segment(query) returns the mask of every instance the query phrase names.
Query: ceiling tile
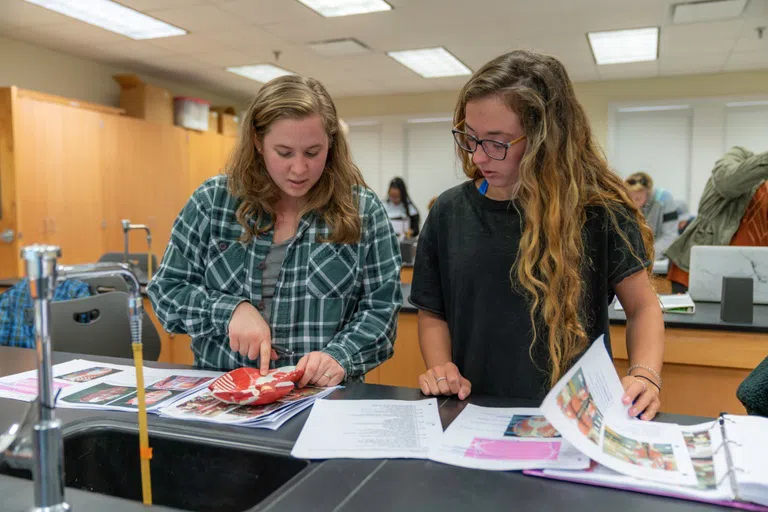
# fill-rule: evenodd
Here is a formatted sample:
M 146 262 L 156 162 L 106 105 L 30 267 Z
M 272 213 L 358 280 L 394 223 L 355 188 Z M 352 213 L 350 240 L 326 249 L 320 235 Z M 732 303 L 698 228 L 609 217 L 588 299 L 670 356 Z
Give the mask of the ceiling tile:
M 229 30 L 246 26 L 245 22 L 240 20 L 237 16 L 223 11 L 217 8 L 215 4 L 203 4 L 181 8 L 149 10 L 146 13 L 161 20 L 184 29 L 191 32 L 196 31 L 217 30 L 215 29 Z
M 30 4 L 21 0 L 2 0 L 0 3 L 0 23 L 9 26 L 36 26 L 59 23 L 63 23 L 73 20 L 71 18 L 33 4 Z
M 237 16 L 241 20 L 257 25 L 261 25 L 282 22 L 293 22 L 299 20 L 313 20 L 317 22 L 322 21 L 322 17 L 296 0 L 222 0 L 215 5 L 223 11 Z
M 744 20 L 733 20 L 717 22 L 666 26 L 661 30 L 660 39 L 660 53 L 662 57 L 669 56 L 674 57 L 689 56 L 693 57 L 701 53 L 717 53 L 731 51 L 742 30 Z
M 142 12 L 153 10 L 176 8 L 187 7 L 209 3 L 212 3 L 212 0 L 118 0 L 118 2 L 126 6 Z
M 212 52 L 225 49 L 224 45 L 198 34 L 193 33 L 180 36 L 161 38 L 150 40 L 151 44 L 178 54 L 187 54 L 208 52 Z
M 747 52 L 743 53 L 732 53 L 725 65 L 724 70 L 727 71 L 736 71 L 756 69 L 768 69 L 768 52 Z
M 188 56 L 191 60 L 199 62 L 208 66 L 219 68 L 225 68 L 231 66 L 237 66 L 255 64 L 254 58 L 242 52 L 235 50 L 220 50 L 213 52 L 206 52 L 194 54 Z
M 721 72 L 729 56 L 729 51 L 716 53 L 696 53 L 688 55 L 672 56 L 665 56 L 660 59 L 659 64 L 659 71 L 661 76 L 685 75 L 692 74 L 714 73 Z

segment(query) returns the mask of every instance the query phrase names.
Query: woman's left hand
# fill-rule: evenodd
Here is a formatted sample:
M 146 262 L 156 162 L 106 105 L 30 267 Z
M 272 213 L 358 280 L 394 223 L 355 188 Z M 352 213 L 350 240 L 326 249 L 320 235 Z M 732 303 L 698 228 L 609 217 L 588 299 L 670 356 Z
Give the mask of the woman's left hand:
M 331 356 L 323 352 L 315 351 L 317 352 L 310 352 L 300 359 L 297 365 L 297 370 L 304 370 L 304 375 L 296 386 L 301 389 L 307 385 L 314 385 L 320 387 L 328 387 L 337 385 L 342 382 L 345 376 L 345 371 L 341 365 Z
M 625 376 L 621 381 L 625 391 L 622 401 L 626 406 L 632 404 L 629 410 L 629 416 L 636 417 L 642 413 L 641 419 L 648 421 L 653 419 L 659 411 L 661 403 L 659 395 L 659 390 L 652 384 L 641 378 L 633 376 Z

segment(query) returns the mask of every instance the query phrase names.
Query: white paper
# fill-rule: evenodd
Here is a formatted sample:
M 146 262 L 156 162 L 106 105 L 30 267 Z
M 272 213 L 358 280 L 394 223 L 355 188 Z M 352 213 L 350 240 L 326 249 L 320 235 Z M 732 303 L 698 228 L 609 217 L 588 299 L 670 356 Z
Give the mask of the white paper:
M 766 466 L 768 459 L 768 419 L 756 416 L 743 416 L 725 415 L 725 429 L 733 465 L 741 499 L 768 506 L 768 473 Z
M 123 371 L 124 367 L 112 364 L 90 362 L 78 359 L 55 365 L 52 367 L 54 393 L 60 390 L 63 392 L 81 389 L 92 383 L 99 382 L 106 376 Z M 31 402 L 38 396 L 37 369 L 0 378 L 0 397 Z
M 542 413 L 559 432 L 580 451 L 599 463 L 620 473 L 635 477 L 679 485 L 696 485 L 696 475 L 680 427 L 673 424 L 643 422 L 629 417 L 628 412 L 630 406 L 622 404 L 623 388 L 606 349 L 602 335 L 592 345 L 582 357 L 550 391 L 541 406 Z
M 635 478 L 621 474 L 598 464 L 586 471 L 565 471 L 557 469 L 546 469 L 545 474 L 583 482 L 603 483 L 621 488 L 642 491 L 658 491 L 674 495 L 708 500 L 712 501 L 733 499 L 733 495 L 727 478 L 723 478 L 727 470 L 727 465 L 724 459 L 724 450 L 715 450 L 722 442 L 719 428 L 711 422 L 690 426 L 681 426 L 689 454 L 694 465 L 697 481 L 695 486 L 678 486 Z
M 426 458 L 432 442 L 443 434 L 436 399 L 432 398 L 418 401 L 380 400 L 320 400 L 316 402 L 292 452 L 293 457 L 309 459 L 347 458 L 365 459 L 386 458 Z
M 545 420 L 537 408 L 490 408 L 468 404 L 430 449 L 429 458 L 437 462 L 475 469 L 496 470 L 502 471 L 545 468 L 584 469 L 589 466 L 589 459 L 561 437 L 554 427 Z
M 672 313 L 676 313 L 691 314 L 695 313 L 695 304 L 689 293 L 676 294 L 669 294 L 657 295 L 661 307 L 663 312 Z M 614 303 L 615 310 L 619 311 L 623 311 L 623 307 L 617 297 Z

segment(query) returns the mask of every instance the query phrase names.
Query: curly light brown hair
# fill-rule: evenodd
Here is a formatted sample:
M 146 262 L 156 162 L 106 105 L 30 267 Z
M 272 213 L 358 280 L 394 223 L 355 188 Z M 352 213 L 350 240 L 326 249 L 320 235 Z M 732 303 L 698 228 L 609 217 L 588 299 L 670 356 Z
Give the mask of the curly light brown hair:
M 630 199 L 621 178 L 610 170 L 602 153 L 593 140 L 590 125 L 563 65 L 555 58 L 527 51 L 514 51 L 496 58 L 477 71 L 462 89 L 454 114 L 454 125 L 464 123 L 467 102 L 490 97 L 498 97 L 519 116 L 527 143 L 521 162 L 516 204 L 524 213 L 524 225 L 516 260 L 510 271 L 510 280 L 529 298 L 533 335 L 530 351 L 532 359 L 537 337 L 536 325 L 548 325 L 549 386 L 553 386 L 588 345 L 585 323 L 583 270 L 587 264 L 582 233 L 587 217 L 587 206 L 602 206 L 614 227 L 638 261 L 653 260 L 652 232 L 641 213 Z M 625 232 L 620 228 L 618 217 L 623 217 L 639 225 L 646 254 L 636 254 Z M 473 163 L 471 155 L 457 147 L 465 174 L 471 179 L 481 179 L 482 175 Z
M 334 103 L 324 86 L 317 79 L 293 75 L 273 79 L 261 87 L 245 115 L 237 142 L 226 168 L 229 191 L 240 200 L 236 218 L 245 230 L 242 239 L 246 241 L 273 228 L 275 223 L 275 206 L 281 196 L 280 190 L 269 175 L 263 157 L 256 148 L 255 141 L 262 143 L 272 124 L 280 119 L 301 119 L 314 115 L 321 116 L 329 141 L 329 149 L 324 170 L 319 180 L 307 194 L 307 202 L 298 215 L 314 212 L 320 216 L 330 228 L 329 243 L 357 243 L 361 236 L 361 226 L 356 189 L 366 186 L 359 168 L 353 163 L 346 138 L 341 128 Z

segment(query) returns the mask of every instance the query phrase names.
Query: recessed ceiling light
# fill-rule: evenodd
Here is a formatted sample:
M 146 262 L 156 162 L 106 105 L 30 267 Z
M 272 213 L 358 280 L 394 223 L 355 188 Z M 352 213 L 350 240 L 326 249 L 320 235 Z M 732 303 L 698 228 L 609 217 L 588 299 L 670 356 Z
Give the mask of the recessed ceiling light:
M 376 12 L 389 11 L 393 7 L 384 0 L 300 0 L 298 1 L 325 17 L 335 17 Z
M 277 77 L 294 74 L 294 73 L 270 64 L 261 64 L 257 65 L 251 65 L 231 67 L 226 68 L 226 70 L 235 74 L 260 82 L 265 83 Z
M 617 109 L 619 111 L 617 112 L 626 113 L 644 112 L 661 111 L 687 110 L 690 109 L 690 105 L 654 105 L 652 106 L 647 106 L 625 107 Z
M 595 60 L 598 65 L 651 61 L 658 59 L 658 50 L 659 28 L 655 27 L 637 29 L 621 30 L 588 33 L 588 38 Z
M 109 0 L 24 0 L 30 3 L 48 9 L 98 27 L 138 40 L 184 35 L 187 31 L 164 22 Z
M 687 3 L 675 4 L 673 10 L 673 23 L 694 23 L 737 18 L 742 14 L 748 0 L 715 0 L 713 1 L 700 1 Z
M 397 51 L 387 52 L 389 56 L 423 77 L 429 78 L 459 76 L 471 74 L 471 70 L 443 47 L 436 48 Z
M 348 38 L 346 39 L 339 39 L 309 43 L 309 47 L 318 54 L 329 57 L 346 56 L 366 54 L 370 52 L 370 49 L 355 39 Z

